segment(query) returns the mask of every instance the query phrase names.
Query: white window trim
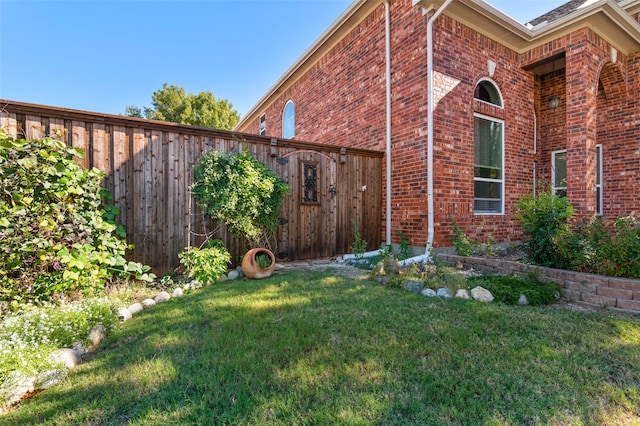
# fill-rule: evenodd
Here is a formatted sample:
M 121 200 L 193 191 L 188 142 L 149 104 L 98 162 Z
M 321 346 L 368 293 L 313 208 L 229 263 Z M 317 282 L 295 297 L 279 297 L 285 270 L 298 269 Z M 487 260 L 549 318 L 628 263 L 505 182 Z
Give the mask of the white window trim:
M 552 172 L 551 170 L 552 176 L 552 187 L 553 193 L 555 196 L 558 190 L 564 190 L 566 194 L 567 192 L 566 182 L 565 181 L 565 186 L 558 186 L 556 182 L 556 172 L 555 174 L 556 166 L 556 155 L 561 153 L 565 153 L 565 159 L 566 157 L 567 149 L 562 149 L 564 150 L 560 150 L 552 151 Z
M 501 212 L 477 212 L 475 209 L 475 199 L 482 200 L 484 199 L 475 197 L 475 191 L 473 196 L 474 204 L 474 215 L 483 216 L 493 215 L 494 216 L 505 216 L 505 210 L 506 179 L 505 156 L 505 121 L 501 119 L 483 114 L 478 113 L 474 113 L 474 121 L 476 117 L 483 119 L 500 123 L 502 124 L 501 141 L 502 147 L 501 152 L 502 156 L 501 160 L 502 166 L 502 179 L 476 178 L 474 173 L 474 181 L 493 182 L 501 183 Z M 485 78 L 484 80 L 492 81 Z M 475 163 L 474 168 L 475 170 Z
M 493 106 L 497 108 L 504 109 L 504 98 L 501 92 L 497 83 L 492 79 L 487 77 L 480 78 L 477 82 L 475 87 L 476 87 L 481 83 L 484 81 L 487 81 L 491 83 L 495 88 L 500 98 L 500 105 L 497 105 L 493 103 L 485 101 L 474 96 L 474 100 L 478 101 L 485 104 Z
M 266 114 L 261 114 L 259 117 L 259 135 L 264 136 L 266 136 Z M 264 128 L 261 128 L 261 125 L 264 121 L 265 124 Z

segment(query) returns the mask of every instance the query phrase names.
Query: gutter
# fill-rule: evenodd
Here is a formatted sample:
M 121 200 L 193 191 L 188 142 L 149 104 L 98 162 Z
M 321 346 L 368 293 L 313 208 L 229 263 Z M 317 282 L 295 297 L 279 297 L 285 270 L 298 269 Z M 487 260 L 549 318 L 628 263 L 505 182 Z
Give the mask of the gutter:
M 434 205 L 433 182 L 433 134 L 433 118 L 435 109 L 433 91 L 433 25 L 437 19 L 452 2 L 454 0 L 447 0 L 435 13 L 429 20 L 427 24 L 427 56 L 428 102 L 427 133 L 427 182 L 428 212 L 428 232 L 426 245 L 424 254 L 407 259 L 398 263 L 401 265 L 406 265 L 425 261 L 427 262 L 432 260 L 430 250 L 433 244 L 434 236 Z

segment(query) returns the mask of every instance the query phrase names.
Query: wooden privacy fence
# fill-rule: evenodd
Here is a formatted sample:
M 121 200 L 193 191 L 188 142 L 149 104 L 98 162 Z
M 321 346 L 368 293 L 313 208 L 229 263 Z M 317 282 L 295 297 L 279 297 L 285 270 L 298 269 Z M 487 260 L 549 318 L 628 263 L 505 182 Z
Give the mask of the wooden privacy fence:
M 126 228 L 129 242 L 135 245 L 131 259 L 151 265 L 156 275 L 170 272 L 179 266 L 178 255 L 188 245 L 196 246 L 202 243 L 202 234 L 216 228 L 215 224 L 196 206 L 189 191 L 194 175 L 194 166 L 204 152 L 211 149 L 233 152 L 248 151 L 289 183 L 292 190 L 285 200 L 277 233 L 276 255 L 281 259 L 293 260 L 330 257 L 349 252 L 354 233 L 351 220 L 355 220 L 369 249 L 379 248 L 381 241 L 382 199 L 381 164 L 383 153 L 379 152 L 278 139 L 142 119 L 0 100 L 0 127 L 16 138 L 37 139 L 56 134 L 69 145 L 83 149 L 86 157 L 77 161 L 85 167 L 95 167 L 107 173 L 103 186 L 113 194 L 113 202 L 120 210 L 119 220 Z M 224 241 L 236 262 L 248 248 L 243 240 L 234 238 L 221 226 L 215 236 Z

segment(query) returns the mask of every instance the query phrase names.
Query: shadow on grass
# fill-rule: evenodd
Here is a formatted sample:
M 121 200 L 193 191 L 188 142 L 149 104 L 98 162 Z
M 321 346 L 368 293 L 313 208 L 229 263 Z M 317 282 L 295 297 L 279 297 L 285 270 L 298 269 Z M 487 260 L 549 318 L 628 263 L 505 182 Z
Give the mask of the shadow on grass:
M 640 323 L 638 318 L 582 313 L 546 308 L 518 308 L 456 300 L 427 299 L 405 292 L 389 289 L 371 282 L 332 277 L 325 273 L 289 273 L 258 281 L 225 282 L 143 312 L 122 326 L 108 339 L 90 361 L 78 367 L 65 382 L 25 402 L 21 408 L 0 418 L 1 424 L 417 424 L 527 424 L 536 423 L 619 424 L 640 420 Z

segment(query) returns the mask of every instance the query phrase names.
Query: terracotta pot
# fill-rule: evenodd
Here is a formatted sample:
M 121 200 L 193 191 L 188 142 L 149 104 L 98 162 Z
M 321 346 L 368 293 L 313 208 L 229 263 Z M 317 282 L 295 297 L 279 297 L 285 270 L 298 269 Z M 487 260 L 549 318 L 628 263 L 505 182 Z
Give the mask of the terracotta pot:
M 275 268 L 275 264 L 276 262 L 274 254 L 269 250 L 265 248 L 255 248 L 248 251 L 243 258 L 241 266 L 243 274 L 248 278 L 254 279 L 265 278 L 271 276 Z M 257 263 L 256 258 L 259 255 L 265 255 L 265 254 L 269 256 L 271 260 L 270 266 L 266 268 L 260 268 Z

